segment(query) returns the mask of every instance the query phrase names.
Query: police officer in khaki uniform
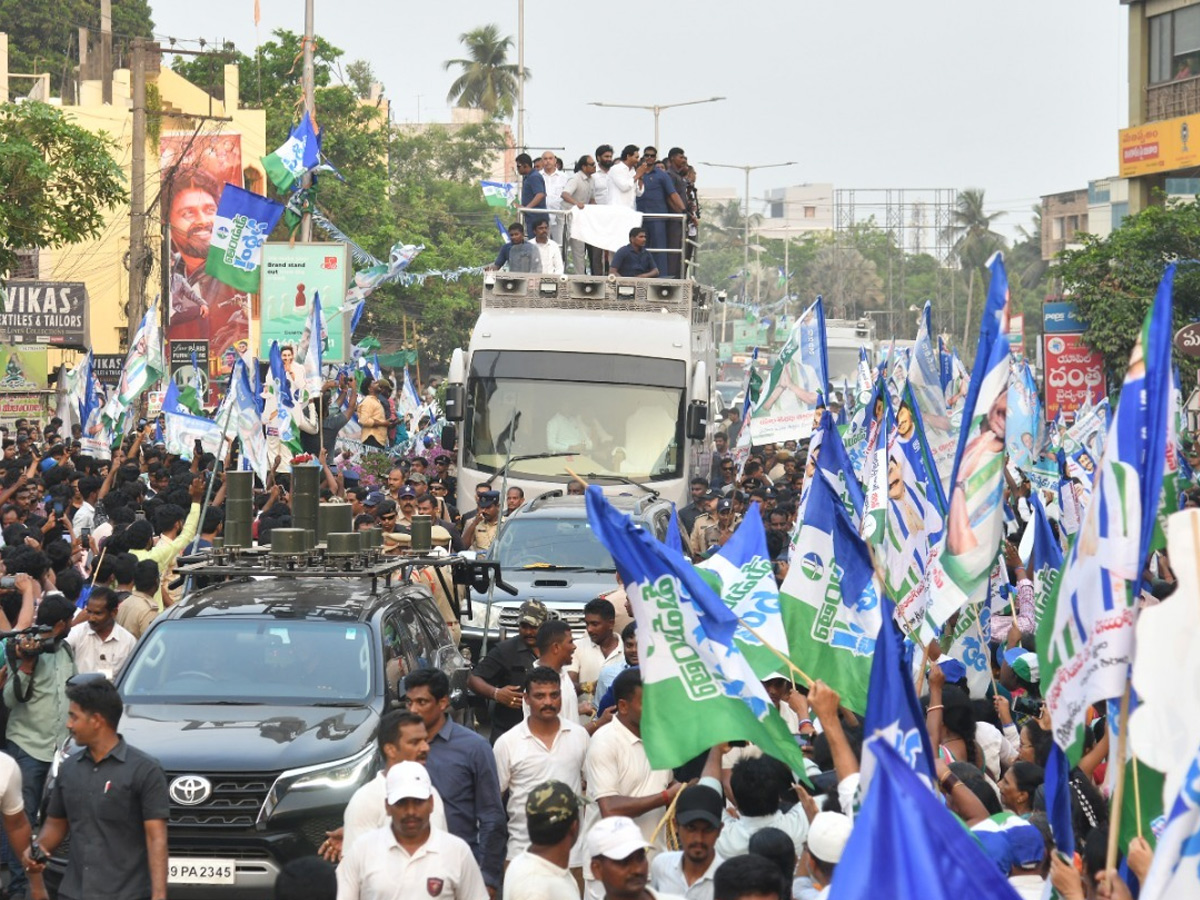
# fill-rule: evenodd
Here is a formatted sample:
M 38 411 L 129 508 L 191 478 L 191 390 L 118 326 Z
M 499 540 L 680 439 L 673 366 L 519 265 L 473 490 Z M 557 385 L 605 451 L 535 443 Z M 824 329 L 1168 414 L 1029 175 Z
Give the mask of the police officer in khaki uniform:
M 500 527 L 501 520 L 499 504 L 500 496 L 498 491 L 486 491 L 478 496 L 478 514 L 472 518 L 463 535 L 463 543 L 472 550 L 485 551 L 490 548 Z
M 710 490 L 694 502 L 704 509 L 696 518 L 688 538 L 689 546 L 693 557 L 699 558 L 707 548 L 707 544 L 703 544 L 704 530 L 708 527 L 716 524 L 715 508 L 718 496 L 716 492 Z

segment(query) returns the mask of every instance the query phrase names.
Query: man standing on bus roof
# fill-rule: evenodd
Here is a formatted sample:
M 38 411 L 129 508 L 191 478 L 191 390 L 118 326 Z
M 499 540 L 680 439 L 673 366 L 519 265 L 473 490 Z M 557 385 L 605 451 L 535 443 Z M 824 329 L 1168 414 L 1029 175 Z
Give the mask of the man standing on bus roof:
M 546 210 L 546 184 L 543 175 L 534 169 L 532 160 L 528 153 L 521 153 L 516 158 L 516 166 L 518 174 L 522 177 L 521 204 L 523 208 L 539 209 Z M 525 213 L 525 225 L 531 230 L 535 228 L 538 222 L 549 222 L 548 214 Z
M 618 250 L 611 263 L 611 270 L 622 277 L 635 277 L 656 278 L 661 274 L 651 254 L 646 250 L 647 236 L 646 229 L 640 226 L 630 229 L 629 236 L 630 243 Z
M 512 223 L 508 229 L 509 241 L 502 246 L 492 266 L 496 269 L 502 269 L 507 263 L 508 271 L 515 273 L 537 273 L 541 271 L 541 257 L 536 247 L 525 241 L 525 228 L 519 223 Z
M 679 256 L 662 251 L 668 250 L 667 235 L 667 219 L 656 216 L 672 213 L 683 214 L 686 207 L 668 173 L 657 165 L 657 150 L 653 147 L 647 147 L 644 152 L 643 167 L 647 167 L 642 179 L 643 192 L 636 202 L 637 210 L 645 214 L 643 222 L 648 238 L 648 242 L 657 269 L 665 278 L 671 271 L 667 258 Z

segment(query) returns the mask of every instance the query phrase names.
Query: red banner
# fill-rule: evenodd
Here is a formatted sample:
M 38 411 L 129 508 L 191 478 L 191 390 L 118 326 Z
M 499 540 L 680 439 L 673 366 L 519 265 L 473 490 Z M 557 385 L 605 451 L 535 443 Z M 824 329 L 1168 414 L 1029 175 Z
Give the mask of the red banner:
M 1102 354 L 1087 347 L 1080 334 L 1044 334 L 1046 415 L 1051 421 L 1061 409 L 1068 420 L 1089 399 L 1095 404 L 1106 395 L 1106 386 Z

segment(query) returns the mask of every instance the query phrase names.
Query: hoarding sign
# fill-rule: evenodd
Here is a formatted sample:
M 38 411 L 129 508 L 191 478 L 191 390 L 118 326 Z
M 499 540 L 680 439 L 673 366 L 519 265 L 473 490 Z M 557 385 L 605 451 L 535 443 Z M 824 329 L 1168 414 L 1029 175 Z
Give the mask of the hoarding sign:
M 1087 323 L 1080 318 L 1076 306 L 1072 301 L 1048 301 L 1043 304 L 1043 332 L 1047 334 L 1060 333 L 1081 333 L 1087 331 Z
M 303 334 L 314 294 L 320 295 L 327 340 L 322 352 L 324 362 L 345 362 L 347 358 L 346 334 L 348 314 L 340 310 L 344 304 L 349 274 L 349 255 L 347 246 L 339 241 L 303 244 L 269 243 L 263 246 L 263 273 L 260 300 L 260 359 L 267 359 L 272 341 L 295 346 Z
M 1152 122 L 1119 131 L 1119 173 L 1122 178 L 1200 166 L 1200 114 Z
M 124 354 L 92 354 L 92 361 L 93 371 L 103 386 L 114 388 L 118 386 L 126 357 Z
M 43 391 L 48 389 L 48 368 L 47 351 L 45 347 L 0 345 L 0 391 L 15 392 Z
M 10 344 L 51 344 L 57 346 L 85 349 L 89 346 L 88 292 L 85 284 L 80 282 L 53 282 L 12 279 L 0 291 L 0 338 Z
M 1053 419 L 1060 410 L 1066 415 L 1072 415 L 1087 401 L 1098 402 L 1105 396 L 1106 386 L 1102 354 L 1086 346 L 1081 335 L 1076 334 L 1044 335 L 1045 367 L 1046 415 L 1048 420 Z
M 54 392 L 8 393 L 0 393 L 0 422 L 12 428 L 17 420 L 23 418 L 39 421 L 46 421 L 49 414 L 50 404 L 54 402 L 55 396 Z
M 209 397 L 209 388 L 210 382 L 207 362 L 209 346 L 208 341 L 192 340 L 174 340 L 169 343 L 170 351 L 170 373 L 180 390 L 196 383 L 198 396 L 204 406 L 215 405 L 217 398 Z M 194 368 L 192 361 L 194 355 L 198 367 Z

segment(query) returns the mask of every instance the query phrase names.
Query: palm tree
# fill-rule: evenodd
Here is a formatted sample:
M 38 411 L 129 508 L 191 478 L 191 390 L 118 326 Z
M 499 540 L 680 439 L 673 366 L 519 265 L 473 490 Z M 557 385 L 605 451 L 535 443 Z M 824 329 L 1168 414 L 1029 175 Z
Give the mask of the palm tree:
M 507 62 L 507 54 L 514 44 L 511 36 L 501 38 L 498 25 L 490 24 L 459 35 L 459 40 L 467 50 L 468 58 L 446 60 L 443 68 L 448 71 L 457 66 L 461 71 L 449 90 L 446 101 L 455 103 L 458 107 L 482 109 L 492 117 L 507 117 L 512 114 L 518 90 L 519 71 L 517 65 Z M 530 71 L 527 67 L 524 72 L 525 79 L 530 78 Z
M 984 211 L 984 189 L 968 188 L 958 193 L 955 209 L 951 212 L 951 222 L 945 230 L 946 237 L 954 241 L 954 251 L 959 260 L 961 268 L 969 272 L 967 307 L 963 343 L 966 347 L 969 338 L 974 288 L 977 273 L 983 273 L 988 260 L 995 251 L 1005 247 L 1004 238 L 992 230 L 992 224 L 1003 212 L 988 214 Z

